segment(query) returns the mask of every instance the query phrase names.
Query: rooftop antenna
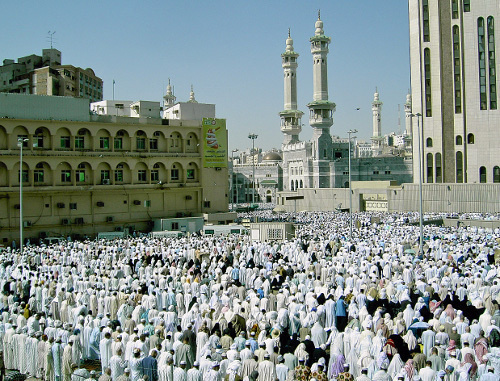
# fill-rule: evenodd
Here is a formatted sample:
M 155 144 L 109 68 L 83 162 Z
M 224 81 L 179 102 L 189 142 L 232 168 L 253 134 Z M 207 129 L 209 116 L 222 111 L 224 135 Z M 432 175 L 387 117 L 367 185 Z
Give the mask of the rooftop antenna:
M 50 48 L 53 49 L 53 35 L 57 32 L 55 31 L 50 31 L 49 29 L 48 33 L 48 37 L 50 40 Z

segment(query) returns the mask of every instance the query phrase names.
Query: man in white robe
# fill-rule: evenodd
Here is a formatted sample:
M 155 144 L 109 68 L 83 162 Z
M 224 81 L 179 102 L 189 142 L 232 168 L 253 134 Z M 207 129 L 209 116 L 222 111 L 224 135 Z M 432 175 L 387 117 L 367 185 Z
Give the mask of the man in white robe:
M 197 361 L 195 361 L 192 368 L 187 371 L 187 381 L 202 381 L 202 374 L 199 368 L 199 362 Z
M 63 350 L 62 361 L 62 380 L 65 381 L 71 381 L 72 367 L 72 350 L 73 342 L 69 341 L 67 345 L 65 346 Z
M 25 344 L 26 366 L 27 374 L 32 376 L 36 376 L 37 372 L 38 358 L 37 350 L 38 352 L 38 340 L 34 336 L 34 331 L 31 336 L 26 339 Z
M 120 376 L 123 374 L 127 363 L 122 359 L 122 350 L 123 349 L 119 348 L 116 353 L 116 354 L 111 357 L 109 362 L 109 366 L 111 370 L 111 377 L 113 381 L 114 381 Z
M 276 377 L 276 371 L 274 363 L 270 361 L 270 357 L 269 353 L 264 355 L 264 359 L 263 361 L 259 363 L 258 368 L 258 381 L 275 381 Z
M 112 355 L 111 348 L 112 341 L 110 332 L 106 332 L 103 339 L 100 341 L 99 348 L 101 361 L 101 365 L 103 370 L 109 367 L 109 362 Z

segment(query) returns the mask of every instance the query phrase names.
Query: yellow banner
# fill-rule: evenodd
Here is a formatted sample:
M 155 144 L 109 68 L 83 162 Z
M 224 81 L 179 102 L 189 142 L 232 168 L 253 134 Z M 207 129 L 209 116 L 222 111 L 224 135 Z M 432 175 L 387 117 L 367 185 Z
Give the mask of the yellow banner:
M 203 165 L 205 168 L 222 167 L 227 167 L 228 159 L 227 144 L 226 119 L 203 118 Z

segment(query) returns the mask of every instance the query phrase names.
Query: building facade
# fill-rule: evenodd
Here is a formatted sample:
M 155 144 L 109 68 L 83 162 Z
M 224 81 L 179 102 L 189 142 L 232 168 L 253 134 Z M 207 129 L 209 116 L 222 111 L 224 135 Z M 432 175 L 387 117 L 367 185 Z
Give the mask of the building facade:
M 61 51 L 52 48 L 50 49 L 43 49 L 42 56 L 32 55 L 18 58 L 18 63 L 11 59 L 5 59 L 0 67 L 0 92 L 43 95 L 66 96 L 86 98 L 93 102 L 103 100 L 103 80 L 97 76 L 91 68 L 84 69 L 70 65 L 61 65 Z
M 231 199 L 233 203 L 251 203 L 253 196 L 253 187 L 255 183 L 255 203 L 276 203 L 277 193 L 283 190 L 283 181 L 282 158 L 279 152 L 273 151 L 268 152 L 263 155 L 256 147 L 256 153 L 252 155 L 245 152 L 241 153 L 238 159 L 232 160 L 230 169 L 231 173 L 230 188 Z M 255 173 L 255 182 L 252 181 L 254 171 Z
M 495 21 L 500 20 L 500 8 L 497 0 L 439 0 L 409 0 L 410 52 L 412 99 L 412 120 L 414 173 L 418 174 L 421 165 L 424 183 L 500 183 L 500 151 L 497 146 L 500 139 L 500 112 L 498 108 L 499 63 L 495 56 L 500 47 Z M 421 149 L 421 159 L 419 165 L 419 145 Z M 416 174 L 414 182 L 420 178 Z
M 88 99 L 11 94 L 0 94 L 0 109 L 0 123 L 0 242 L 8 242 L 19 237 L 20 213 L 20 178 L 23 180 L 23 203 L 24 237 L 33 239 L 53 235 L 92 236 L 101 231 L 125 230 L 149 230 L 154 219 L 228 211 L 227 168 L 204 168 L 202 162 L 202 120 L 171 120 L 147 116 L 150 108 L 145 108 L 146 116 L 128 117 L 111 115 L 95 115 L 90 112 Z M 52 104 L 52 108 L 43 107 L 47 112 L 36 119 L 30 112 L 40 102 Z M 19 138 L 24 142 L 21 168 Z M 13 103 L 6 99 L 16 97 Z

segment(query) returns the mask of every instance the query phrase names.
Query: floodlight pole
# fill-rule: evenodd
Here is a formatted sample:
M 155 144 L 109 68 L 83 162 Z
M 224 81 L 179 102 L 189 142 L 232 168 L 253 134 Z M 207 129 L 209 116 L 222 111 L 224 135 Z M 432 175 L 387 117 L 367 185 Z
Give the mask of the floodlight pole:
M 252 205 L 255 204 L 255 160 L 254 143 L 256 138 L 257 140 L 258 135 L 252 133 L 248 135 L 248 138 L 252 140 Z
M 348 160 L 349 182 L 349 217 L 350 239 L 352 245 L 352 235 L 353 231 L 352 224 L 352 189 L 351 178 L 352 180 L 351 173 L 351 134 L 354 134 L 358 132 L 355 128 L 354 130 L 350 130 L 348 131 L 349 139 L 349 151 Z
M 23 223 L 24 225 L 23 216 L 23 146 L 25 142 L 28 142 L 28 138 L 18 137 L 18 145 L 20 148 L 20 171 L 19 176 L 20 186 L 19 190 L 21 191 L 19 195 L 20 199 L 19 207 L 20 221 L 19 230 L 20 228 L 20 253 L 22 257 L 23 251 Z

